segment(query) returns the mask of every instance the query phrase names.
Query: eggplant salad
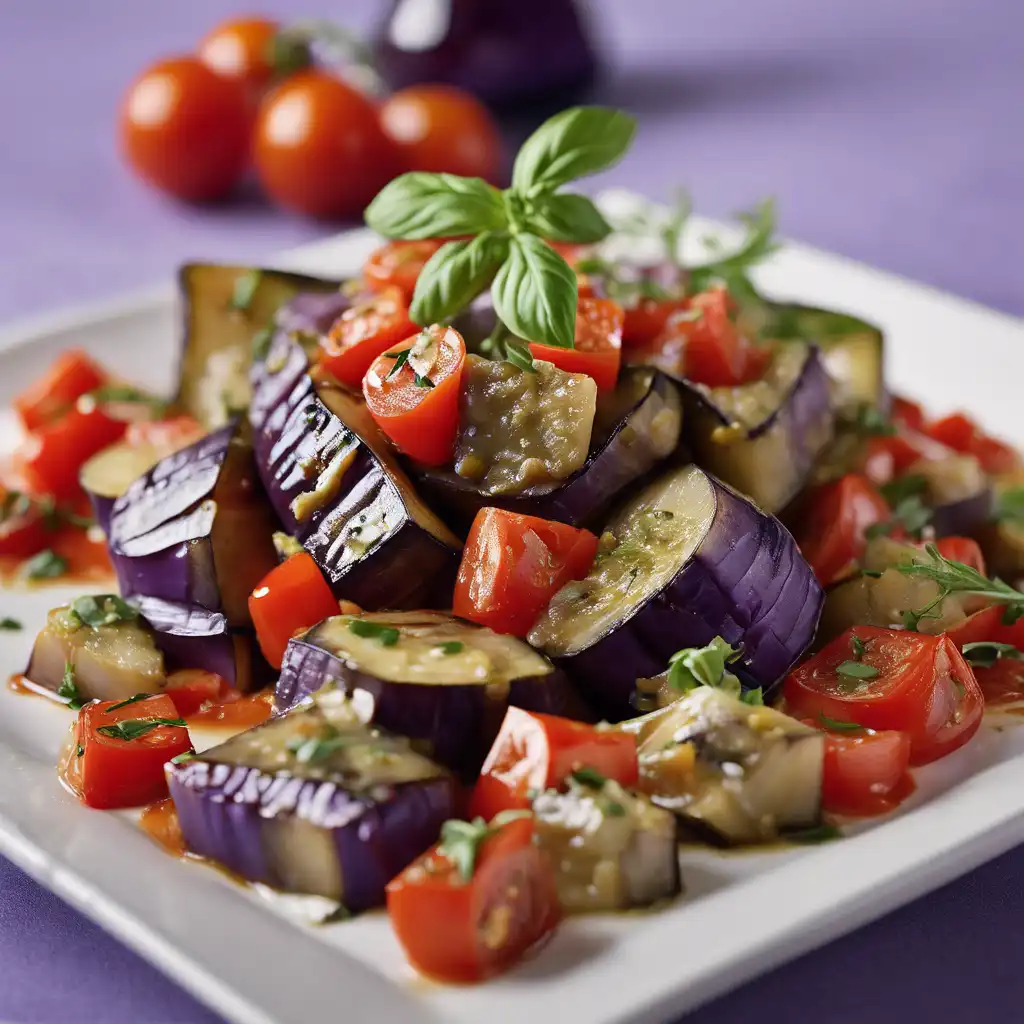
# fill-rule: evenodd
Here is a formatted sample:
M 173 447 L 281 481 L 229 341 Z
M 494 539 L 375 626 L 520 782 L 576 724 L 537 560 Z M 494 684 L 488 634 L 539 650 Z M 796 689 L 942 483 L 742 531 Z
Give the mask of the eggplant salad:
M 913 770 L 962 748 L 980 728 L 984 709 L 1024 700 L 1024 468 L 1016 451 L 960 412 L 937 419 L 885 387 L 882 332 L 857 317 L 762 296 L 749 272 L 776 249 L 772 205 L 746 216 L 744 240 L 687 264 L 678 256 L 688 208 L 644 205 L 612 222 L 570 183 L 619 161 L 636 127 L 622 111 L 583 106 L 556 115 L 522 145 L 505 191 L 477 179 L 415 172 L 393 179 L 367 209 L 367 224 L 385 238 L 356 279 L 340 281 L 247 267 L 189 265 L 181 272 L 185 328 L 176 396 L 165 402 L 124 383 L 81 352 L 67 352 L 14 402 L 27 436 L 12 460 L 0 518 L 0 554 L 18 580 L 117 577 L 116 593 L 88 594 L 49 612 L 21 684 L 50 694 L 76 714 L 59 768 L 64 783 L 90 808 L 147 807 L 166 846 L 220 864 L 242 880 L 334 901 L 346 915 L 383 907 L 412 965 L 434 980 L 474 982 L 508 969 L 551 934 L 565 915 L 656 906 L 682 893 L 679 842 L 731 847 L 839 838 L 844 822 L 889 812 L 914 791 Z M 222 727 L 221 742 L 195 749 L 190 727 Z M 622 255 L 637 241 L 649 260 Z

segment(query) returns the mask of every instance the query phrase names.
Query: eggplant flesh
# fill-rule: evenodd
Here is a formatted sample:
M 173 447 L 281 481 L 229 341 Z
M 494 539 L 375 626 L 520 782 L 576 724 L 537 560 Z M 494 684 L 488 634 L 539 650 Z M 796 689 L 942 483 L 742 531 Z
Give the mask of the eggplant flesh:
M 139 693 L 158 693 L 166 684 L 164 657 L 154 642 L 152 633 L 137 622 L 127 621 L 96 627 L 86 625 L 65 606 L 49 612 L 46 624 L 36 639 L 25 675 L 33 683 L 56 692 L 63 682 L 66 666 L 70 664 L 78 693 L 87 700 L 124 700 Z
M 729 845 L 770 841 L 786 830 L 812 827 L 820 822 L 825 735 L 769 707 L 748 705 L 716 688 L 700 686 L 673 704 L 621 726 L 637 738 L 640 767 L 639 787 L 657 806 L 670 810 L 695 829 Z
M 570 913 L 621 910 L 647 906 L 679 894 L 681 887 L 677 848 L 677 825 L 673 814 L 652 804 L 646 797 L 629 793 L 611 779 L 598 788 L 570 781 L 568 793 L 549 790 L 537 796 L 533 803 L 537 840 L 554 865 L 560 906 Z
M 480 508 L 489 506 L 575 525 L 594 523 L 624 489 L 641 481 L 677 448 L 682 425 L 682 408 L 677 386 L 662 374 L 648 367 L 625 367 L 614 392 L 598 394 L 589 454 L 583 467 L 564 481 L 533 487 L 519 494 L 490 494 L 452 471 L 412 467 L 412 476 L 428 498 L 458 527 L 466 531 Z
M 287 891 L 321 896 L 342 902 L 353 913 L 383 904 L 386 884 L 437 839 L 442 823 L 454 815 L 454 780 L 449 773 L 410 748 L 408 741 L 363 722 L 350 702 L 299 709 L 238 735 L 182 764 L 168 766 L 169 786 L 188 850 L 218 861 L 246 879 Z
M 818 347 L 796 342 L 777 346 L 770 365 L 760 380 L 730 388 L 711 388 L 690 382 L 685 382 L 686 410 L 684 436 L 697 463 L 746 495 L 768 513 L 782 509 L 806 483 L 819 457 L 832 441 L 835 430 L 835 415 L 829 381 Z
M 960 454 L 951 454 L 940 457 L 920 459 L 908 468 L 907 475 L 921 478 L 923 485 L 923 499 L 932 509 L 932 525 L 937 536 L 960 535 L 972 535 L 990 519 L 993 505 L 993 494 L 989 481 L 975 456 Z
M 249 377 L 254 337 L 260 332 L 270 328 L 279 309 L 301 292 L 338 292 L 339 282 L 269 269 L 209 264 L 187 264 L 180 270 L 179 283 L 184 309 L 184 328 L 175 405 L 194 416 L 209 430 L 226 424 L 233 414 L 247 406 L 251 396 Z M 252 287 L 243 308 L 236 308 L 235 298 L 250 280 Z
M 437 611 L 370 613 L 329 618 L 289 644 L 275 692 L 275 706 L 279 711 L 289 709 L 318 691 L 323 703 L 342 696 L 365 702 L 367 720 L 411 738 L 439 762 L 459 771 L 477 771 L 510 704 L 535 711 L 585 718 L 589 716 L 568 680 L 542 655 L 522 641 Z
M 635 680 L 658 675 L 678 648 L 704 646 L 716 636 L 744 649 L 736 668 L 749 676 L 752 685 L 771 688 L 811 643 L 823 599 L 822 591 L 790 535 L 778 521 L 692 464 L 668 472 L 623 506 L 606 527 L 606 544 L 585 579 L 568 583 L 556 594 L 528 636 L 529 642 L 563 665 L 580 687 L 609 717 L 624 718 L 630 713 Z

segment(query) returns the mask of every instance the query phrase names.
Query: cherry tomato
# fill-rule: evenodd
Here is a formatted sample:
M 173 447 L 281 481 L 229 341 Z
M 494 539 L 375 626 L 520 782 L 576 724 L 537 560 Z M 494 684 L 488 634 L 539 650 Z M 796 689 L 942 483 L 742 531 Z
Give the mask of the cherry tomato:
M 107 416 L 90 398 L 83 398 L 59 419 L 31 433 L 14 454 L 14 464 L 33 495 L 50 495 L 61 501 L 73 498 L 80 494 L 79 471 L 85 462 L 103 448 L 116 441 L 125 433 L 126 423 Z
M 480 843 L 471 878 L 464 878 L 457 865 L 438 846 L 418 859 L 387 885 L 387 907 L 392 926 L 412 966 L 429 977 L 444 982 L 477 982 L 508 969 L 557 927 L 560 915 L 554 871 L 549 861 L 534 841 L 534 824 L 531 818 L 518 818 L 499 827 Z
M 922 764 L 938 759 L 965 744 L 979 728 L 983 711 L 983 697 L 970 667 L 948 635 L 929 636 L 908 631 L 858 625 L 847 631 L 788 675 L 783 686 L 786 705 L 792 714 L 820 721 L 822 716 L 839 721 L 856 723 L 871 729 L 905 731 L 911 740 L 911 764 Z
M 866 543 L 865 532 L 870 526 L 887 521 L 891 516 L 891 508 L 868 478 L 855 474 L 847 474 L 840 479 L 815 489 L 809 496 L 797 535 L 798 546 L 823 586 L 828 586 L 851 572 L 864 551 Z
M 260 182 L 269 196 L 283 207 L 314 217 L 333 218 L 353 218 L 359 216 L 366 205 L 397 170 L 397 159 L 393 146 L 381 129 L 375 108 L 367 97 L 324 70 L 307 70 L 290 77 L 271 90 L 261 103 L 256 130 L 254 158 Z
M 1012 623 L 1007 624 L 1004 620 L 1006 609 L 1001 605 L 995 605 L 975 612 L 947 630 L 947 634 L 958 648 L 962 649 L 965 644 L 986 641 L 1010 644 L 1024 650 L 1024 618 L 1018 619 Z
M 974 455 L 986 472 L 994 474 L 1010 472 L 1020 467 L 1020 457 L 1013 447 L 984 433 L 971 418 L 961 413 L 955 413 L 932 423 L 927 428 L 928 436 L 954 450 L 962 453 Z
M 453 609 L 455 614 L 503 633 L 525 637 L 554 594 L 570 580 L 584 578 L 596 554 L 598 539 L 592 532 L 560 523 L 486 506 L 476 514 L 464 547 L 453 598 Z
M 407 300 L 400 289 L 390 286 L 351 307 L 337 320 L 321 343 L 320 367 L 342 383 L 354 389 L 360 388 L 365 374 L 376 358 L 415 333 L 417 329 L 409 318 Z
M 482 768 L 470 801 L 470 815 L 490 820 L 501 811 L 530 808 L 529 792 L 562 786 L 573 771 L 586 767 L 627 787 L 635 785 L 639 774 L 636 741 L 632 735 L 620 731 L 604 730 L 573 720 L 510 707 Z
M 531 343 L 529 347 L 534 358 L 551 362 L 565 372 L 586 374 L 594 379 L 600 390 L 615 390 L 621 362 L 621 343 L 624 312 L 619 304 L 611 300 L 583 296 L 578 301 L 574 347 L 570 349 Z
M 186 200 L 199 202 L 219 199 L 232 190 L 244 174 L 249 158 L 251 115 L 245 91 L 239 83 L 221 76 L 194 57 L 181 57 L 153 64 L 133 84 L 124 100 L 120 122 L 121 147 L 136 173 L 154 187 Z
M 987 575 L 984 557 L 978 543 L 970 538 L 958 536 L 946 536 L 934 541 L 941 556 L 947 559 L 963 563 L 975 569 L 983 575 Z
M 407 170 L 448 173 L 468 177 L 477 177 L 496 183 L 501 170 L 502 152 L 498 127 L 486 107 L 470 94 L 446 85 L 417 85 L 396 92 L 381 105 L 380 116 L 383 131 L 395 142 Z
M 104 385 L 107 381 L 107 374 L 81 349 L 73 349 L 62 353 L 52 364 L 46 373 L 35 381 L 14 399 L 13 406 L 26 430 L 34 430 L 57 418 L 71 407 L 79 397 Z
M 897 425 L 915 432 L 921 432 L 925 423 L 925 415 L 920 404 L 901 396 L 893 395 L 891 399 L 891 419 Z
M 84 706 L 79 713 L 73 739 L 61 769 L 62 777 L 88 807 L 104 809 L 141 806 L 167 796 L 167 784 L 163 767 L 171 758 L 191 750 L 192 746 L 187 729 L 183 726 L 170 696 L 158 695 L 120 706 L 114 701 L 93 702 Z M 131 730 L 119 736 L 116 731 L 119 726 Z
M 338 614 L 339 606 L 317 564 L 307 552 L 301 552 L 292 556 L 269 572 L 260 582 L 249 597 L 248 606 L 261 650 L 271 667 L 280 669 L 287 644 L 297 633 L 314 625 L 330 616 Z
M 237 81 L 245 87 L 251 98 L 256 99 L 275 73 L 273 61 L 273 41 L 279 30 L 279 24 L 275 21 L 258 17 L 227 20 L 217 26 L 200 41 L 197 51 L 200 60 L 219 75 Z
M 184 719 L 232 698 L 236 694 L 221 676 L 208 671 L 197 669 L 183 669 L 171 673 L 167 678 L 164 692 L 172 701 L 178 715 Z
M 368 410 L 380 428 L 403 453 L 426 465 L 442 465 L 450 461 L 453 455 L 458 426 L 460 385 L 465 356 L 465 347 L 461 335 L 452 328 L 434 325 L 378 357 L 363 378 L 363 392 Z
M 938 460 L 951 456 L 952 450 L 929 437 L 908 428 L 900 427 L 895 434 L 868 438 L 864 473 L 877 484 L 884 484 L 903 475 L 919 460 Z
M 417 241 L 392 241 L 373 251 L 363 267 L 363 278 L 368 288 L 373 291 L 382 291 L 393 285 L 404 293 L 406 303 L 411 301 L 419 275 L 426 263 L 443 244 L 442 240 L 429 239 Z
M 1024 702 L 1024 660 L 1003 657 L 998 659 L 991 667 L 975 667 L 974 671 L 983 695 L 986 706 L 993 707 Z
M 824 811 L 853 816 L 867 816 L 886 812 L 896 806 L 899 801 L 913 791 L 913 784 L 908 775 L 911 747 L 910 737 L 906 733 L 888 730 L 878 732 L 862 730 L 857 732 L 830 732 L 826 741 L 822 783 L 822 803 Z
M 0 556 L 26 558 L 44 549 L 48 545 L 49 535 L 44 514 L 40 507 L 23 496 L 13 495 L 0 487 Z

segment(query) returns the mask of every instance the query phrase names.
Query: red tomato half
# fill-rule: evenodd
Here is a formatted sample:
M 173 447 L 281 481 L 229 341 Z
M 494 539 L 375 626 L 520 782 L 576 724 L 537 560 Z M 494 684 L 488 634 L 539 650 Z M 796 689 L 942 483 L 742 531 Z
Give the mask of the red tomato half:
M 971 538 L 958 536 L 946 536 L 936 540 L 935 543 L 940 555 L 944 558 L 962 563 L 975 569 L 983 575 L 987 575 L 985 562 L 983 554 L 977 542 Z
M 248 600 L 248 607 L 262 652 L 267 661 L 276 669 L 280 669 L 287 644 L 296 634 L 339 612 L 339 605 L 312 556 L 305 552 L 293 555 L 270 571 L 253 590 Z
M 393 928 L 411 964 L 424 975 L 443 982 L 476 982 L 507 970 L 556 928 L 560 918 L 554 872 L 550 862 L 534 841 L 533 818 L 519 818 L 504 825 L 480 844 L 472 877 L 466 880 L 455 865 L 437 847 L 419 858 L 387 885 L 387 909 Z
M 340 382 L 353 389 L 360 389 L 364 376 L 374 360 L 384 352 L 416 332 L 416 326 L 409 320 L 407 299 L 398 287 L 388 286 L 344 312 L 322 341 L 320 367 Z
M 840 479 L 816 489 L 809 495 L 807 508 L 797 533 L 798 546 L 823 586 L 828 586 L 854 569 L 865 548 L 865 531 L 874 524 L 885 522 L 891 517 L 891 509 L 874 485 L 865 477 L 855 474 L 848 474 Z
M 594 379 L 600 390 L 615 390 L 621 361 L 621 345 L 624 311 L 619 304 L 611 300 L 583 296 L 578 301 L 574 347 L 570 349 L 531 343 L 529 347 L 534 358 L 551 362 L 565 372 L 586 374 Z
M 452 459 L 458 429 L 460 385 L 466 355 L 462 336 L 452 328 L 434 324 L 377 358 L 364 375 L 362 386 L 367 408 L 382 431 L 403 452 L 424 465 L 444 465 Z
M 48 371 L 14 399 L 13 404 L 25 429 L 31 431 L 43 426 L 67 412 L 79 397 L 104 385 L 108 379 L 106 373 L 83 350 L 73 349 L 63 353 L 53 362 Z
M 919 432 L 924 428 L 925 416 L 920 404 L 902 396 L 894 395 L 891 399 L 891 419 L 896 424 L 912 431 Z
M 835 720 L 856 723 L 871 729 L 907 732 L 911 745 L 911 763 L 916 765 L 936 760 L 965 744 L 980 726 L 984 700 L 972 671 L 949 636 L 928 636 L 904 630 L 857 625 L 840 636 L 787 676 L 784 686 L 785 703 L 793 715 L 820 721 L 822 716 Z M 859 665 L 858 672 L 875 672 L 869 679 L 850 674 L 852 664 Z M 865 646 L 859 660 L 853 649 L 853 636 Z
M 385 244 L 372 252 L 363 267 L 363 278 L 368 288 L 373 291 L 383 291 L 393 286 L 401 290 L 407 304 L 411 301 L 419 275 L 425 265 L 443 244 L 443 240 L 428 239 L 415 241 L 393 241 Z
M 910 737 L 905 733 L 891 730 L 876 732 L 866 730 L 855 733 L 829 733 L 827 738 L 822 783 L 822 808 L 828 812 L 854 816 L 868 816 L 892 810 L 914 788 L 908 775 L 911 747 Z
M 1013 447 L 984 433 L 971 418 L 961 413 L 954 413 L 932 423 L 926 428 L 928 436 L 959 452 L 974 455 L 986 472 L 994 474 L 1010 472 L 1020 467 L 1020 457 Z
M 968 643 L 988 641 L 1011 644 L 1024 650 L 1024 617 L 1011 624 L 1004 623 L 1005 607 L 1001 605 L 995 605 L 975 612 L 962 621 L 948 629 L 947 634 L 957 647 L 962 650 L 963 646 Z
M 141 806 L 165 797 L 168 791 L 163 766 L 172 758 L 192 749 L 187 729 L 178 724 L 179 716 L 169 696 L 157 695 L 117 707 L 118 702 L 108 701 L 87 704 L 80 710 L 73 741 L 61 773 L 87 806 L 103 809 Z M 132 729 L 125 739 L 115 733 L 118 727 Z
M 179 716 L 183 718 L 188 718 L 217 704 L 222 703 L 227 695 L 235 693 L 222 677 L 214 673 L 198 669 L 186 669 L 173 672 L 168 677 L 164 692 L 172 701 Z
M 623 333 L 623 345 L 632 348 L 647 348 L 665 331 L 672 314 L 687 310 L 688 300 L 684 298 L 668 300 L 657 300 L 643 297 L 636 305 L 625 310 Z
M 600 730 L 587 724 L 568 719 L 510 707 L 482 768 L 470 802 L 470 815 L 490 820 L 501 811 L 529 807 L 532 802 L 528 792 L 562 787 L 572 771 L 588 767 L 628 788 L 636 784 L 638 776 L 638 763 L 635 737 L 622 731 Z
M 486 506 L 476 514 L 464 547 L 453 598 L 453 609 L 455 614 L 503 633 L 525 637 L 555 593 L 571 579 L 581 579 L 587 574 L 597 550 L 598 538 L 590 532 L 560 523 Z

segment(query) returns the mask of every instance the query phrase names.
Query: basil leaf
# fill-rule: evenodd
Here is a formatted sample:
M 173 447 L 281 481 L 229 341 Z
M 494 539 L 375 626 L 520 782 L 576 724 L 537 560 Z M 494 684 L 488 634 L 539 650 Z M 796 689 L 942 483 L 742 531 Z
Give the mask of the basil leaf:
M 429 259 L 418 277 L 409 315 L 414 323 L 425 326 L 449 319 L 489 286 L 507 254 L 509 243 L 508 238 L 488 231 L 469 241 L 447 242 Z
M 45 549 L 21 564 L 20 571 L 25 578 L 32 580 L 56 578 L 65 574 L 68 570 L 68 563 L 64 558 L 50 549 Z
M 569 349 L 574 348 L 575 326 L 578 289 L 576 275 L 561 256 L 537 235 L 521 233 L 510 239 L 508 256 L 496 275 L 492 288 L 493 301 L 498 316 L 515 335 L 527 340 Z
M 465 178 L 449 174 L 410 172 L 393 179 L 374 199 L 364 213 L 369 227 L 386 237 L 414 240 L 473 234 L 506 228 L 507 224 L 505 208 L 500 192 L 479 178 Z
M 877 678 L 879 674 L 879 670 L 873 666 L 865 664 L 859 661 L 848 661 L 841 662 L 834 671 L 839 675 L 849 679 L 868 680 Z
M 537 372 L 531 351 L 526 343 L 513 339 L 507 339 L 504 344 L 504 359 L 525 372 Z
M 112 625 L 121 622 L 132 622 L 139 618 L 138 610 L 113 593 L 104 595 L 89 595 L 75 599 L 70 606 L 72 612 L 84 626 L 95 628 Z
M 529 230 L 547 239 L 555 241 L 585 243 L 602 241 L 611 231 L 611 227 L 590 198 L 575 194 L 551 194 L 541 196 L 526 219 Z
M 570 108 L 552 117 L 538 128 L 521 147 L 514 162 L 512 188 L 524 197 L 533 197 L 545 192 L 550 192 L 574 179 L 603 170 L 618 162 L 630 146 L 636 129 L 636 119 L 623 111 L 602 107 L 591 106 Z

